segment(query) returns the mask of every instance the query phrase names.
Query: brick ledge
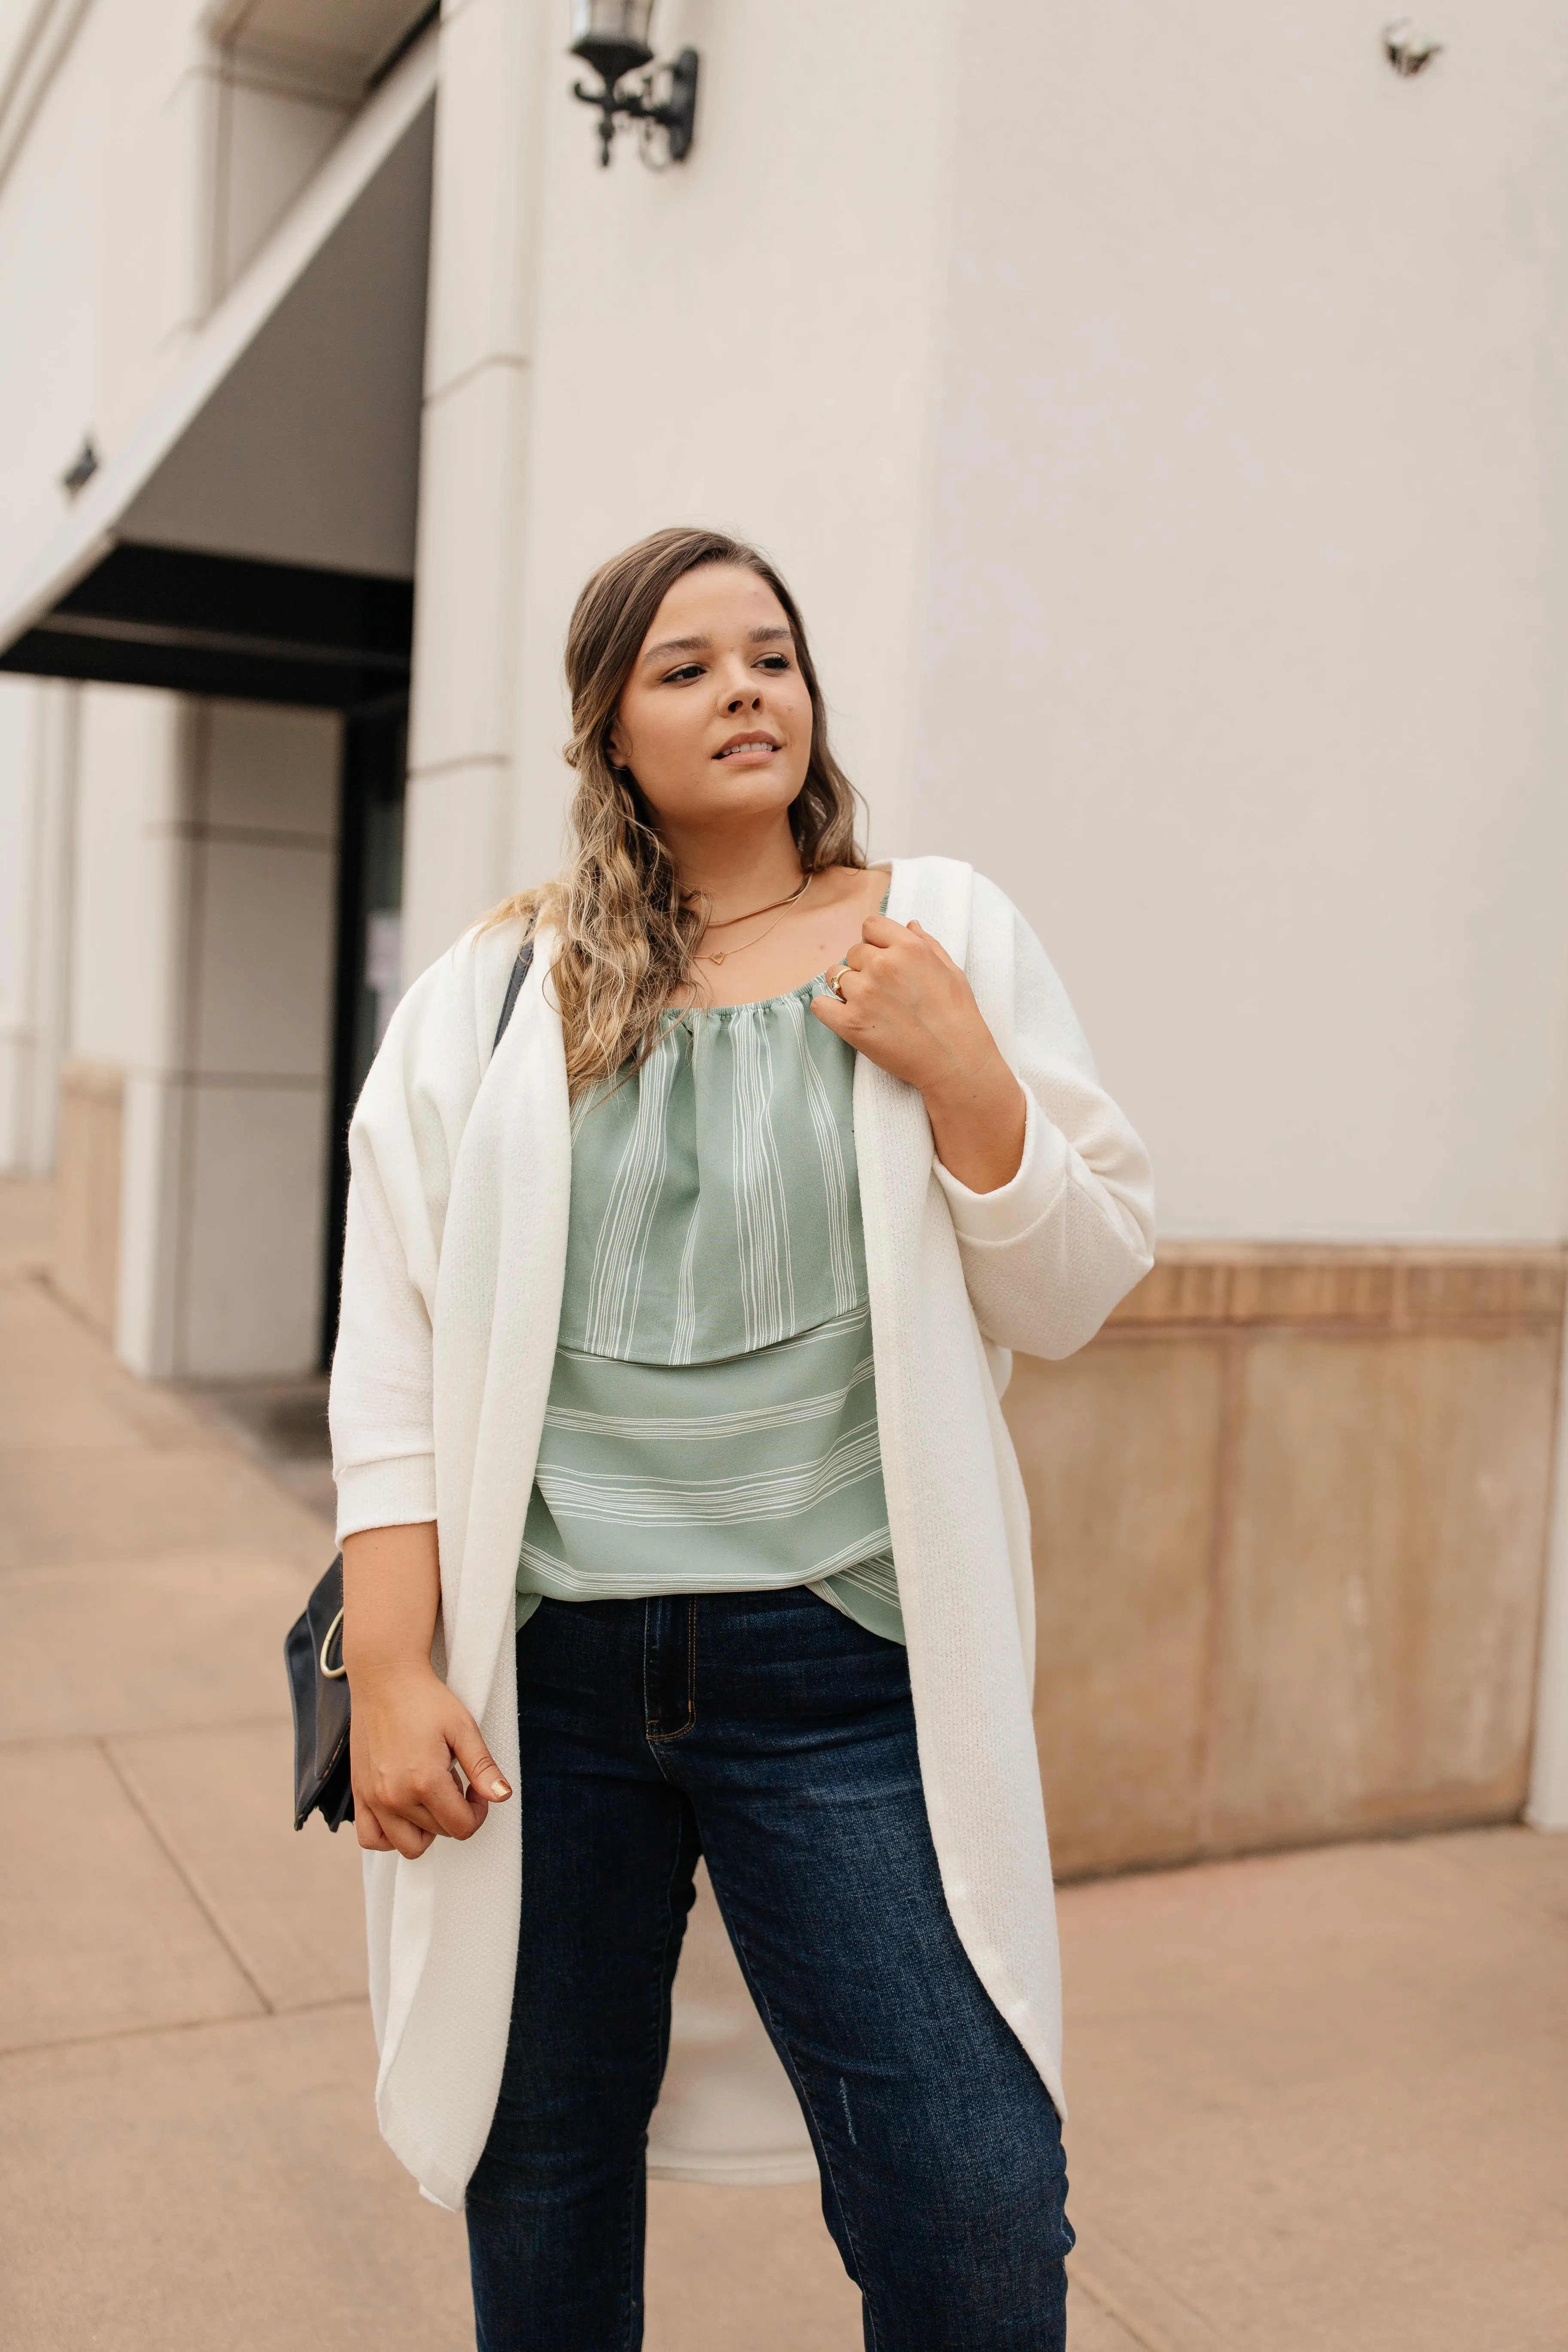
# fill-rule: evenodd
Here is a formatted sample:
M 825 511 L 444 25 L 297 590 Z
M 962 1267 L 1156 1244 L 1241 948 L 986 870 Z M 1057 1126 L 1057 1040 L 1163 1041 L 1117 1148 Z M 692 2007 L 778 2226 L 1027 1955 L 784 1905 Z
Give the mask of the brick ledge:
M 1336 1325 L 1398 1331 L 1480 1326 L 1502 1328 L 1561 1324 L 1568 1285 L 1568 1249 L 1554 1246 L 1459 1247 L 1270 1244 L 1173 1244 L 1162 1249 L 1151 1273 L 1114 1311 L 1108 1328 Z

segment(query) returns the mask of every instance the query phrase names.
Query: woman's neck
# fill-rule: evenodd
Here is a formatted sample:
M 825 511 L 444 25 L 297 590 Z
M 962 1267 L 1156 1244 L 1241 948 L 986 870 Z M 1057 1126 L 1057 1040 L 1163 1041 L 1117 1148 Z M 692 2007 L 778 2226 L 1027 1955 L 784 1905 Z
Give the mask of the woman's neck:
M 766 906 L 784 899 L 799 886 L 802 871 L 800 855 L 785 819 L 762 835 L 705 835 L 680 840 L 665 837 L 676 864 L 682 896 L 706 900 L 710 922 L 717 927 L 753 908 Z

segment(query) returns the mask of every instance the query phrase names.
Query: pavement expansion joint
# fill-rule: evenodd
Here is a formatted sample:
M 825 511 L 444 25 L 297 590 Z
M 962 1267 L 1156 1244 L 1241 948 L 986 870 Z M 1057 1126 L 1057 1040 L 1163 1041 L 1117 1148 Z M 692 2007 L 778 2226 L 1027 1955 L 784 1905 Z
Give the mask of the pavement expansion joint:
M 166 1832 L 151 1800 L 130 1764 L 116 1752 L 116 1743 L 111 1738 L 101 1738 L 96 1743 L 130 1802 L 267 2014 L 277 2014 L 277 2005 L 230 1929 L 200 1874 L 183 1853 L 177 1842 Z
M 58 2053 L 118 2044 L 153 2042 L 163 2037 L 189 2037 L 199 2033 L 283 2026 L 294 2019 L 339 2011 L 369 2011 L 368 1994 L 354 1994 L 301 2001 L 285 2010 L 258 2010 L 196 2018 L 153 2020 L 145 2022 L 64 2034 L 0 2048 L 0 2068 Z

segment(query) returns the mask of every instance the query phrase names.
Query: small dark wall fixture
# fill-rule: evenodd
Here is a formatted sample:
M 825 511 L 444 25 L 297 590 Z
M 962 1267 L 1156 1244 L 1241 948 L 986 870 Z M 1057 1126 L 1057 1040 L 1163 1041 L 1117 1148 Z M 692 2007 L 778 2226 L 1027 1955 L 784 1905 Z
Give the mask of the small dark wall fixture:
M 647 37 L 654 0 L 572 0 L 572 54 L 583 58 L 600 77 L 597 89 L 575 82 L 573 93 L 577 100 L 599 110 L 600 166 L 609 166 L 618 117 L 641 126 L 638 154 L 650 168 L 660 169 L 687 159 L 693 141 L 700 62 L 698 51 L 688 47 L 668 64 L 657 66 Z M 625 79 L 641 70 L 643 78 L 638 88 L 623 89 Z M 655 94 L 658 77 L 668 77 L 666 93 Z
M 1403 79 L 1411 79 L 1423 72 L 1442 51 L 1444 45 L 1409 18 L 1405 16 L 1384 27 L 1383 37 L 1384 54 L 1396 73 Z
M 68 467 L 59 478 L 61 486 L 73 499 L 100 469 L 100 460 L 91 436 L 88 434 L 84 437 L 79 450 Z

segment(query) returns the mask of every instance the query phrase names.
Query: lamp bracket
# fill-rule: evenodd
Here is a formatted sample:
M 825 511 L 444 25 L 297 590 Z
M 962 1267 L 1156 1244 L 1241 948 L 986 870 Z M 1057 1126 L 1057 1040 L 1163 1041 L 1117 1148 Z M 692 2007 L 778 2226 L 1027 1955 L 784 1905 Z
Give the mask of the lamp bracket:
M 610 163 L 617 116 L 644 125 L 644 156 L 647 160 L 648 133 L 660 129 L 666 133 L 668 163 L 682 163 L 689 152 L 693 140 L 700 68 L 699 52 L 689 47 L 667 66 L 652 68 L 636 89 L 626 87 L 626 77 L 603 73 L 597 89 L 576 82 L 572 90 L 575 99 L 599 110 L 600 163 L 603 168 Z M 668 97 L 655 99 L 655 77 L 661 72 L 668 73 L 669 88 Z

